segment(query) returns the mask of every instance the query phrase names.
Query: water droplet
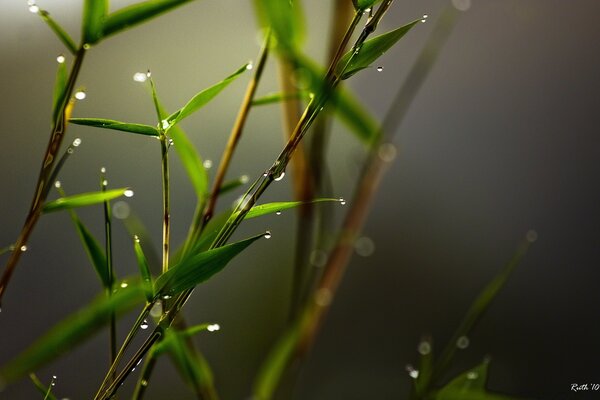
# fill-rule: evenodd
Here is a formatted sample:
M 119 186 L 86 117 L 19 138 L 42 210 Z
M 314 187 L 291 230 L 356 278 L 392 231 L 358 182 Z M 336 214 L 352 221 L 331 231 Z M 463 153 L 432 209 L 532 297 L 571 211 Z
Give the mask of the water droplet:
M 130 198 L 134 196 L 134 191 L 129 189 L 128 189 L 123 192 L 124 196 Z
M 75 138 L 72 143 L 72 144 L 74 147 L 78 147 L 82 142 L 83 141 L 79 138 Z
M 55 380 L 58 378 L 56 377 L 58 376 L 54 375 L 53 374 L 52 379 L 56 379 Z
M 537 232 L 534 230 L 529 230 L 526 235 L 526 240 L 531 243 L 533 243 L 537 240 L 538 236 Z
M 128 287 L 128 283 L 125 281 L 123 281 L 120 285 L 121 288 L 126 288 Z
M 168 120 L 163 120 L 161 121 L 162 127 L 164 130 L 168 129 L 170 124 L 169 124 Z
M 460 11 L 467 11 L 471 6 L 471 0 L 452 0 L 452 3 L 455 8 Z
M 146 81 L 148 77 L 148 74 L 146 73 L 141 72 L 137 72 L 133 75 L 133 79 L 135 82 L 139 82 L 142 83 Z
M 285 171 L 282 171 L 280 175 L 278 177 L 274 178 L 274 181 L 280 181 L 284 178 L 285 174 Z
M 74 96 L 78 100 L 82 100 L 86 98 L 86 94 L 85 92 L 80 90 L 81 91 L 77 91 Z
M 266 231 L 264 235 L 264 238 L 269 239 L 273 236 L 272 235 L 270 231 Z
M 345 199 L 341 198 L 337 201 L 339 201 L 341 205 L 345 205 L 346 203 Z
M 207 328 L 208 331 L 213 332 L 220 330 L 220 325 L 218 324 L 210 324 L 212 325 L 208 325 Z
M 64 55 L 60 54 L 61 55 L 57 56 L 56 61 L 61 64 L 65 62 L 66 59 Z
M 173 297 L 170 295 L 166 294 L 161 297 L 165 300 L 171 299 Z
M 129 217 L 130 213 L 130 208 L 127 202 L 120 200 L 122 201 L 117 201 L 113 206 L 113 215 L 118 219 L 125 219 Z
M 469 346 L 470 342 L 469 338 L 465 336 L 460 336 L 462 337 L 459 337 L 456 343 L 456 347 L 460 349 L 465 349 Z
M 74 152 L 74 150 L 72 146 L 69 146 L 67 149 L 67 153 L 69 154 L 73 154 Z
M 34 1 L 31 0 L 27 2 L 28 6 L 28 10 L 32 13 L 38 13 L 40 9 L 39 8 Z
M 324 307 L 326 307 L 330 305 L 333 299 L 333 295 L 331 291 L 327 288 L 320 288 L 315 292 L 314 299 L 315 303 L 319 306 Z
M 107 173 L 106 172 L 106 168 L 105 167 L 101 167 L 100 172 L 103 174 Z
M 381 72 L 385 69 L 384 68 L 383 66 L 379 66 L 375 69 L 379 72 Z
M 378 150 L 378 155 L 381 160 L 385 162 L 392 162 L 395 158 L 397 154 L 397 150 L 395 146 L 393 144 L 389 143 L 385 143 L 380 146 Z
M 269 171 L 265 171 L 263 174 L 263 177 L 267 177 L 269 173 Z
M 204 168 L 209 169 L 213 166 L 212 160 L 208 159 L 206 160 L 204 160 L 203 164 Z
M 89 50 L 91 47 L 92 46 L 88 43 L 85 43 L 83 46 L 83 47 L 85 50 Z
M 362 237 L 358 239 L 357 239 L 354 245 L 354 248 L 357 254 L 364 257 L 367 257 L 373 254 L 375 247 L 373 240 L 367 237 Z
M 318 267 L 324 267 L 327 261 L 327 253 L 322 250 L 318 249 L 313 251 L 312 251 L 310 255 L 310 262 L 313 266 Z
M 364 11 L 364 13 L 370 13 L 371 12 L 371 8 L 366 8 Z
M 472 372 L 468 372 L 466 376 L 468 380 L 474 380 L 478 378 L 478 374 L 477 372 L 471 371 Z
M 157 318 L 161 316 L 163 312 L 163 308 L 162 301 L 161 302 L 160 300 L 155 302 L 150 311 L 150 315 L 155 318 Z
M 240 177 L 240 181 L 242 184 L 246 184 L 249 180 L 249 176 L 247 175 L 243 175 Z
M 55 188 L 59 188 L 61 187 L 61 183 L 58 179 L 54 184 Z
M 314 99 L 315 95 L 313 92 L 310 92 L 309 94 L 309 98 L 310 100 Z
M 140 240 L 138 235 L 134 235 L 134 240 L 137 244 L 138 242 L 139 244 Z
M 422 355 L 426 355 L 430 353 L 431 351 L 431 344 L 427 341 L 423 341 L 419 343 L 418 348 L 417 348 L 419 353 Z
M 101 183 L 103 187 L 106 187 L 108 184 L 108 182 L 105 178 Z
M 419 371 L 415 369 L 412 365 L 410 365 L 410 364 L 406 366 L 406 369 L 410 377 L 414 379 L 417 379 L 419 375 Z
M 254 63 L 250 62 L 246 65 L 246 69 L 248 70 L 252 70 L 253 68 L 253 64 Z
M 145 386 L 144 387 L 148 385 L 148 381 L 144 379 L 143 378 L 140 382 L 141 386 Z
M 280 215 L 283 213 L 280 211 L 276 211 L 276 215 Z
M 146 77 L 149 78 L 151 77 L 151 72 L 149 68 L 146 73 Z
M 168 146 L 169 148 L 174 145 L 174 140 L 171 138 L 169 138 L 168 141 Z
M 143 321 L 140 326 L 140 328 L 145 330 L 146 329 L 147 329 L 149 325 L 147 321 L 148 320 L 143 320 Z
M 425 13 L 422 17 L 421 21 L 419 22 L 424 23 L 427 21 L 428 15 L 426 14 Z
M 20 248 L 21 252 L 26 252 L 28 248 L 26 245 L 22 245 Z

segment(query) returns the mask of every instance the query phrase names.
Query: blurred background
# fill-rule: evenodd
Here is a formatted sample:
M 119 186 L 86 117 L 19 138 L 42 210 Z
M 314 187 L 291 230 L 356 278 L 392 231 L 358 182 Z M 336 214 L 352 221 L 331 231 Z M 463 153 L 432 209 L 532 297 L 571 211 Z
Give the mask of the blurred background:
M 600 383 L 599 303 L 600 218 L 599 139 L 600 51 L 599 3 L 594 0 L 461 1 L 456 4 L 465 9 L 425 84 L 414 101 L 397 136 L 398 157 L 386 175 L 361 236 L 371 239 L 374 249 L 368 256 L 355 255 L 317 341 L 301 373 L 293 399 L 404 399 L 411 385 L 405 366 L 418 361 L 417 345 L 424 334 L 431 335 L 438 349 L 445 344 L 478 292 L 508 261 L 527 231 L 534 228 L 540 237 L 471 336 L 469 347 L 459 353 L 453 372 L 462 371 L 491 356 L 490 390 L 537 399 L 593 399 L 598 393 L 570 393 L 571 383 Z M 153 106 L 144 87 L 132 79 L 134 73 L 150 69 L 160 95 L 170 112 L 182 106 L 195 92 L 224 78 L 259 52 L 259 34 L 251 2 L 230 0 L 193 2 L 150 22 L 102 42 L 88 53 L 78 82 L 88 97 L 78 103 L 73 115 L 155 124 Z M 199 335 L 195 341 L 213 367 L 222 399 L 248 399 L 257 369 L 287 320 L 296 217 L 294 211 L 246 222 L 238 237 L 270 229 L 274 238 L 260 241 L 195 292 L 184 312 L 190 323 L 218 322 L 222 330 Z M 56 56 L 66 51 L 40 18 L 28 12 L 25 0 L 0 1 L 1 150 L 0 248 L 15 241 L 25 217 L 48 137 Z M 5 364 L 55 323 L 91 300 L 102 289 L 65 212 L 42 217 L 7 291 L 0 320 L 0 363 Z M 81 137 L 82 143 L 61 173 L 60 180 L 68 193 L 98 190 L 99 168 L 106 167 L 111 187 L 131 186 L 135 193 L 128 206 L 144 221 L 157 244 L 161 241 L 160 150 L 156 140 L 71 125 L 66 141 Z M 427 14 L 430 22 L 419 25 L 377 62 L 385 70 L 367 69 L 346 82 L 378 120 L 382 118 L 442 10 L 451 4 L 449 0 L 396 1 L 380 26 L 381 33 Z M 36 373 L 45 382 L 58 375 L 54 392 L 58 398 L 91 399 L 107 367 L 107 334 L 103 332 Z M 253 109 L 229 176 L 248 175 L 252 180 L 271 164 L 283 144 L 279 106 Z M 208 106 L 182 124 L 202 156 L 217 165 L 248 78 L 243 76 Z M 336 196 L 350 198 L 365 151 L 359 140 L 336 122 L 328 158 Z M 194 206 L 193 190 L 175 156 L 172 160 L 173 242 L 183 241 Z M 323 62 L 332 9 L 329 1 L 305 0 L 308 54 Z M 146 398 L 194 399 L 166 359 L 160 361 Z M 80 29 L 81 1 L 38 0 L 39 6 L 49 11 L 76 38 Z M 137 272 L 131 245 L 123 226 L 116 222 L 114 237 L 117 275 L 123 277 Z M 40 399 L 27 378 L 0 391 L 1 399 Z M 288 178 L 270 188 L 263 201 L 284 201 L 293 197 Z M 99 237 L 103 234 L 101 208 L 88 208 L 78 213 Z M 276 63 L 270 60 L 258 94 L 277 90 Z M 338 222 L 346 209 L 337 205 L 330 208 Z M 219 206 L 228 206 L 239 193 L 222 199 Z M 113 10 L 132 2 L 113 0 Z M 132 316 L 127 317 L 119 331 L 123 335 Z

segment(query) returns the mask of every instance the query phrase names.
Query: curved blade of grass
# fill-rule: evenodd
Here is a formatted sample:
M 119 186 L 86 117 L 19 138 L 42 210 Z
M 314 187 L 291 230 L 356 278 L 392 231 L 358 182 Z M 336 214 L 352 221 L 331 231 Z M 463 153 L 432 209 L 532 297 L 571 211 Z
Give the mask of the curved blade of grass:
M 261 97 L 257 98 L 252 101 L 252 106 L 259 106 L 273 104 L 289 100 L 302 99 L 309 99 L 309 93 L 305 91 L 299 91 L 292 93 L 281 93 L 283 92 L 270 93 Z
M 279 48 L 287 53 L 294 54 L 298 52 L 302 44 L 305 34 L 305 23 L 302 8 L 299 0 L 290 1 L 272 0 L 256 0 L 255 4 L 259 19 L 265 29 L 270 27 L 276 39 L 276 42 Z
M 109 129 L 132 133 L 140 134 L 149 136 L 158 137 L 159 133 L 155 127 L 147 125 L 134 123 L 128 123 L 114 120 L 98 118 L 70 118 L 69 122 L 74 124 Z
M 99 41 L 103 35 L 103 27 L 104 21 L 108 13 L 108 0 L 84 0 L 82 24 L 82 43 L 89 44 L 93 44 Z
M 68 73 L 66 63 L 62 62 L 63 63 L 58 63 L 58 65 L 53 93 L 53 103 L 52 114 L 53 118 L 52 121 L 56 121 L 60 112 L 60 106 L 66 93 L 68 78 Z
M 109 297 L 102 294 L 100 298 L 94 301 L 86 307 L 63 320 L 53 327 L 26 350 L 15 358 L 3 366 L 0 370 L 0 379 L 6 383 L 12 382 L 21 377 L 39 368 L 73 348 L 77 344 L 99 332 L 99 329 L 108 323 L 112 313 L 120 315 L 145 302 L 142 285 L 138 284 L 129 284 L 128 288 L 118 290 Z
M 240 177 L 229 181 L 224 182 L 221 186 L 219 190 L 219 195 L 222 195 L 232 191 L 241 186 L 245 185 L 248 181 L 248 176 L 244 175 Z
M 279 202 L 275 202 L 258 205 L 251 208 L 249 212 L 245 215 L 245 219 L 249 219 L 275 213 L 292 208 L 294 208 L 304 204 L 314 204 L 324 202 L 340 202 L 340 199 L 326 198 L 322 198 L 320 199 L 315 199 L 311 201 L 299 201 Z
M 32 382 L 38 391 L 43 397 L 44 400 L 57 400 L 57 399 L 51 392 L 52 386 L 52 382 L 48 387 L 44 386 L 44 385 L 34 373 L 30 373 L 29 376 Z
M 42 211 L 44 213 L 54 212 L 62 210 L 92 205 L 123 196 L 128 189 L 126 188 L 122 188 L 118 189 L 115 189 L 104 191 L 84 193 L 60 198 L 45 204 Z
M 262 234 L 238 242 L 203 252 L 186 258 L 163 274 L 156 279 L 155 286 L 155 292 L 160 295 L 173 295 L 195 287 L 200 283 L 205 281 L 224 268 L 229 261 L 251 244 L 263 236 Z
M 82 222 L 74 212 L 71 212 L 71 217 L 84 248 L 94 268 L 100 279 L 104 289 L 110 288 L 111 284 L 111 280 L 107 268 L 107 261 L 106 256 L 100 244 Z
M 368 67 L 378 58 L 397 42 L 421 20 L 416 20 L 394 30 L 375 37 L 364 42 L 357 54 L 352 50 L 344 55 L 340 60 L 337 67 L 337 73 L 341 75 L 341 79 L 346 79 L 363 69 Z
M 67 48 L 74 56 L 77 52 L 77 46 L 73 40 L 67 32 L 52 18 L 48 12 L 44 10 L 39 10 L 38 14 L 63 43 Z
M 124 7 L 108 15 L 104 22 L 103 31 L 103 36 L 108 36 L 146 21 L 161 14 L 169 11 L 193 0 L 148 0 Z
M 134 238 L 134 250 L 136 258 L 144 286 L 146 298 L 148 302 L 152 301 L 154 297 L 152 278 L 149 267 L 147 259 L 142 249 L 139 238 L 136 235 Z
M 209 102 L 238 77 L 248 70 L 248 64 L 245 64 L 232 74 L 220 82 L 208 88 L 203 90 L 194 96 L 187 104 L 177 111 L 170 115 L 167 119 L 169 125 L 171 126 L 176 124 L 188 116 L 197 111 Z

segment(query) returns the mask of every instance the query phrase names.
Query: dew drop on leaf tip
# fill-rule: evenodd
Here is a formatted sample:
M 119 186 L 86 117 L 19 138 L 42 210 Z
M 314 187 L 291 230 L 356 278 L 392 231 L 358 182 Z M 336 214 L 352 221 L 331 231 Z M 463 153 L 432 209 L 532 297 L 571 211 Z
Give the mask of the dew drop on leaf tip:
M 383 66 L 379 66 L 375 69 L 379 72 L 381 72 L 385 69 L 384 68 Z
M 284 178 L 285 174 L 284 170 L 278 177 L 274 178 L 274 181 L 280 181 Z
M 418 352 L 422 355 L 426 355 L 430 353 L 431 351 L 431 345 L 430 343 L 426 341 L 422 341 L 418 346 Z
M 81 100 L 85 99 L 87 95 L 86 94 L 84 91 L 80 90 L 81 91 L 77 91 L 74 96 L 77 100 Z
M 30 0 L 27 2 L 28 8 L 28 10 L 32 13 L 38 13 L 40 10 L 35 1 L 34 0 Z
M 414 379 L 417 379 L 419 375 L 419 371 L 415 369 L 412 365 L 410 365 L 410 364 L 406 366 L 406 369 L 410 377 Z
M 55 188 L 59 188 L 61 187 L 61 183 L 58 179 L 54 184 Z
M 124 281 L 120 284 L 121 289 L 122 288 L 126 288 L 128 287 L 128 283 Z
M 102 174 L 106 173 L 106 168 L 105 167 L 101 167 L 100 170 L 100 171 Z
M 123 192 L 123 193 L 125 197 L 129 197 L 129 198 L 134 196 L 134 191 L 129 189 L 128 189 Z
M 339 198 L 339 200 L 338 200 L 341 205 L 345 205 L 346 203 L 345 199 L 343 198 Z
M 72 143 L 72 144 L 74 147 L 78 147 L 80 144 L 81 146 L 82 140 L 79 138 L 75 138 Z
M 211 332 L 219 331 L 220 329 L 220 325 L 218 324 L 211 324 L 207 326 L 207 330 Z
M 137 244 L 138 242 L 139 244 L 140 240 L 138 235 L 134 235 L 134 240 Z
M 149 72 L 145 73 L 141 72 L 136 72 L 133 76 L 133 80 L 136 82 L 142 83 L 146 81 L 150 76 L 150 74 Z
M 206 159 L 205 161 L 204 159 L 203 165 L 205 169 L 210 169 L 212 166 L 213 165 L 212 160 L 208 159 Z
M 246 69 L 248 70 L 252 70 L 253 68 L 253 64 L 252 62 L 248 62 L 247 66 L 246 64 Z
M 56 61 L 61 64 L 65 62 L 65 60 L 66 60 L 64 55 L 62 54 L 61 54 L 57 56 Z
M 266 231 L 263 236 L 264 236 L 265 239 L 269 239 L 273 236 L 272 235 L 270 231 Z

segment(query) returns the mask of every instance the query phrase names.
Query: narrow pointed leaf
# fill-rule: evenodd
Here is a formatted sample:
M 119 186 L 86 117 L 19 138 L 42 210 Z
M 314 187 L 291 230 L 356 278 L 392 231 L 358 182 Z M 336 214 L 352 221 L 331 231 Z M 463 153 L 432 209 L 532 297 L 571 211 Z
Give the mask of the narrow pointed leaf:
M 163 274 L 159 276 L 155 283 L 155 293 L 162 295 L 173 295 L 194 287 L 200 283 L 205 281 L 224 268 L 230 260 L 254 242 L 263 236 L 262 234 L 235 243 L 203 252 L 186 258 Z
M 357 72 L 368 67 L 397 42 L 412 28 L 421 20 L 416 20 L 412 22 L 394 30 L 375 37 L 365 42 L 362 46 L 357 54 L 352 50 L 344 55 L 337 64 L 338 73 L 342 79 L 346 79 L 353 75 Z
M 259 106 L 273 104 L 289 100 L 304 99 L 309 99 L 309 93 L 305 91 L 298 91 L 300 92 L 288 93 L 279 92 L 275 93 L 271 93 L 253 100 L 252 103 L 253 106 Z
M 147 125 L 134 123 L 127 123 L 108 119 L 96 118 L 71 118 L 69 121 L 74 124 L 109 129 L 132 133 L 140 134 L 150 136 L 159 137 L 159 132 L 155 127 Z
M 109 288 L 111 284 L 109 274 L 107 268 L 107 263 L 106 256 L 103 249 L 99 243 L 73 211 L 71 217 L 84 248 L 93 266 L 101 281 L 104 288 Z
M 108 36 L 146 21 L 161 14 L 169 11 L 193 0 L 147 0 L 120 9 L 108 15 L 104 23 L 103 32 L 104 36 Z
M 208 88 L 203 90 L 194 96 L 184 107 L 172 114 L 167 119 L 169 125 L 174 125 L 201 108 L 209 102 L 238 77 L 243 73 L 247 71 L 248 64 L 245 64 L 232 74 L 220 82 Z
M 199 253 L 208 250 L 222 228 L 228 220 L 232 214 L 232 210 L 226 210 L 211 218 L 204 228 L 201 235 L 197 242 L 193 244 L 193 249 L 192 253 Z
M 152 281 L 152 277 L 150 271 L 148 263 L 143 251 L 138 237 L 136 236 L 134 239 L 134 249 L 143 284 L 147 300 L 150 302 L 152 301 L 154 297 Z
M 9 383 L 34 371 L 70 350 L 84 340 L 98 333 L 100 328 L 108 323 L 113 313 L 119 315 L 132 309 L 136 306 L 144 303 L 145 299 L 141 285 L 137 284 L 131 284 L 125 289 L 120 289 L 109 297 L 102 294 L 100 298 L 96 300 L 81 310 L 73 314 L 57 324 L 22 353 L 0 368 L 0 380 Z
M 43 397 L 41 397 L 45 400 L 57 400 L 57 398 L 51 393 L 51 389 L 52 389 L 51 385 L 47 387 L 45 386 L 44 385 L 34 373 L 30 373 L 29 376 L 32 382 L 38 391 Z
M 56 121 L 58 117 L 59 111 L 59 106 L 62 102 L 66 94 L 68 75 L 66 64 L 66 62 L 61 62 L 63 63 L 58 63 L 58 66 L 56 75 L 54 88 L 53 95 L 52 121 Z
M 48 12 L 44 10 L 40 10 L 38 14 L 47 24 L 53 32 L 54 32 L 67 48 L 71 54 L 75 55 L 77 52 L 77 46 L 74 41 L 66 31 L 52 18 Z
M 96 43 L 103 37 L 103 24 L 108 12 L 108 0 L 84 0 L 83 10 L 82 29 L 83 43 L 90 44 Z
M 239 187 L 245 185 L 248 181 L 248 176 L 244 175 L 240 177 L 226 182 L 220 187 L 219 191 L 219 195 L 222 195 L 234 190 Z
M 162 261 L 155 249 L 156 248 L 153 244 L 151 235 L 141 219 L 132 211 L 122 221 L 125 228 L 131 237 L 136 236 L 140 239 L 140 245 L 148 261 L 151 268 L 159 269 Z
M 265 29 L 270 28 L 274 35 L 279 49 L 287 53 L 292 55 L 300 50 L 305 34 L 305 27 L 303 11 L 299 0 L 286 1 L 276 0 L 256 0 L 255 3 L 259 18 L 261 23 Z
M 382 0 L 353 0 L 353 2 L 355 9 L 359 11 L 363 11 L 369 8 L 370 8 L 381 1 Z
M 106 201 L 123 196 L 128 189 L 126 188 L 122 188 L 118 189 L 114 189 L 105 191 L 91 192 L 60 198 L 45 204 L 42 211 L 45 213 L 52 212 L 97 204 Z
M 305 202 L 303 201 L 275 202 L 269 203 L 254 206 L 250 210 L 246 215 L 244 219 L 248 219 L 275 213 L 281 211 L 297 207 L 303 204 L 311 204 L 325 202 L 339 202 L 339 199 L 327 198 L 323 198 Z

